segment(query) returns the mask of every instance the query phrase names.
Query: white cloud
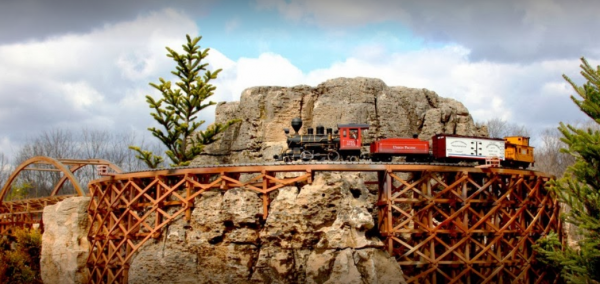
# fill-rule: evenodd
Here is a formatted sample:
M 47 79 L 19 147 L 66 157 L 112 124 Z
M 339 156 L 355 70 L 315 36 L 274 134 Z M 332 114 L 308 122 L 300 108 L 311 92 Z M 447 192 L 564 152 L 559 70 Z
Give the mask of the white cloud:
M 4 45 L 0 45 L 0 114 L 0 141 L 8 140 L 14 145 L 35 134 L 53 127 L 61 127 L 77 129 L 84 127 L 105 127 L 145 129 L 153 124 L 144 96 L 154 92 L 147 82 L 157 82 L 159 77 L 171 78 L 170 71 L 175 66 L 166 55 L 165 45 L 180 51 L 186 34 L 197 35 L 199 30 L 194 21 L 178 11 L 168 9 L 146 14 L 131 21 L 107 25 L 84 34 L 70 34 L 52 37 L 46 40 Z
M 180 51 L 185 34 L 195 35 L 199 32 L 195 22 L 175 10 L 164 10 L 142 16 L 133 21 L 108 25 L 84 34 L 72 34 L 54 37 L 48 40 L 0 46 L 0 146 L 5 147 L 16 145 L 37 132 L 57 126 L 74 128 L 108 126 L 115 130 L 132 129 L 144 130 L 154 125 L 144 95 L 157 95 L 157 91 L 148 86 L 148 82 L 157 82 L 159 77 L 172 80 L 173 61 L 166 57 L 165 45 Z M 335 63 L 328 67 L 304 73 L 288 59 L 278 54 L 266 52 L 254 58 L 244 57 L 234 60 L 212 48 L 207 62 L 224 69 L 214 84 L 218 87 L 212 101 L 227 101 L 238 100 L 243 90 L 250 87 L 267 85 L 290 86 L 305 84 L 313 86 L 336 77 L 367 77 L 380 78 L 389 86 L 404 86 L 430 89 L 442 96 L 456 99 L 464 104 L 478 121 L 496 117 L 534 127 L 554 126 L 560 121 L 569 121 L 579 117 L 579 112 L 568 98 L 571 90 L 561 77 L 563 73 L 575 77 L 579 74 L 578 60 L 546 60 L 520 64 L 500 63 L 486 61 L 470 62 L 471 50 L 461 45 L 456 45 L 399 53 L 394 53 L 380 46 L 356 46 L 357 55 Z M 322 4 L 307 0 L 295 6 L 286 6 L 291 17 L 305 17 L 295 11 Z M 201 113 L 200 118 L 210 123 L 214 118 L 214 108 Z M 350 17 L 361 19 L 360 10 L 351 10 Z M 275 1 L 278 6 L 286 3 Z M 588 58 L 593 63 L 598 61 Z
M 453 98 L 463 103 L 470 111 L 476 121 L 485 121 L 492 118 L 498 118 L 526 126 L 534 130 L 546 127 L 554 127 L 560 121 L 571 121 L 581 118 L 581 114 L 571 102 L 568 95 L 572 92 L 571 87 L 564 82 L 560 74 L 577 74 L 579 62 L 575 60 L 549 60 L 524 64 L 497 63 L 485 61 L 471 62 L 468 58 L 469 52 L 466 48 L 454 45 L 438 48 L 394 54 L 377 51 L 361 57 L 352 57 L 325 68 L 303 73 L 287 59 L 272 53 L 263 53 L 257 58 L 242 58 L 236 62 L 219 59 L 220 66 L 226 66 L 217 84 L 217 97 L 236 101 L 244 88 L 267 85 L 290 86 L 305 84 L 315 86 L 329 79 L 340 77 L 367 77 L 380 78 L 389 86 L 404 86 L 416 88 L 424 88 L 437 92 L 440 96 Z
M 223 70 L 215 84 L 217 88 L 215 95 L 212 99 L 225 101 L 238 100 L 242 91 L 247 88 L 257 86 L 292 86 L 300 84 L 305 81 L 305 77 L 300 69 L 295 66 L 287 59 L 278 54 L 268 53 L 263 53 L 257 58 L 241 58 L 235 62 L 225 58 L 222 54 L 211 50 L 210 58 L 210 62 L 216 66 L 221 66 Z
M 103 96 L 95 89 L 85 82 L 79 82 L 70 83 L 72 82 L 60 84 L 59 90 L 73 106 L 74 107 L 80 109 L 84 108 L 89 107 L 95 104 L 99 104 L 103 102 Z

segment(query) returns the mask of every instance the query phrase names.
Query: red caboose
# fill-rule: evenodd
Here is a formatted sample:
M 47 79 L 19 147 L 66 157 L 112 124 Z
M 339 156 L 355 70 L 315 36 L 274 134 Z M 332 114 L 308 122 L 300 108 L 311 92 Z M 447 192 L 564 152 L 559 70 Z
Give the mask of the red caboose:
M 428 141 L 423 141 L 416 138 L 388 138 L 386 139 L 381 139 L 373 142 L 370 146 L 370 153 L 372 161 L 391 161 L 393 156 L 406 156 L 406 162 L 423 161 L 427 161 L 430 157 L 430 149 Z

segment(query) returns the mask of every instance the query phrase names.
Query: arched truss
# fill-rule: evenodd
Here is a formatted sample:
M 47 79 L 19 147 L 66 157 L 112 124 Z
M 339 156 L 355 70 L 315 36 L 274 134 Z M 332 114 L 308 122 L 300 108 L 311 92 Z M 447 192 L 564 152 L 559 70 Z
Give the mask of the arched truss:
M 119 167 L 106 160 L 100 159 L 58 159 L 42 156 L 36 156 L 25 161 L 16 168 L 5 183 L 0 192 L 0 235 L 6 232 L 13 227 L 29 227 L 33 224 L 40 224 L 41 213 L 45 206 L 54 204 L 69 197 L 84 195 L 84 191 L 74 175 L 76 171 L 88 165 L 107 166 L 117 173 L 123 172 Z M 63 173 L 58 182 L 55 184 L 50 196 L 31 199 L 4 201 L 18 175 L 24 171 L 50 171 Z M 76 192 L 74 195 L 60 195 L 58 194 L 67 180 L 71 182 Z M 49 165 L 52 167 L 33 167 L 41 164 Z
M 195 198 L 210 190 L 226 190 L 238 188 L 255 192 L 263 198 L 263 219 L 267 216 L 270 203 L 269 193 L 292 184 L 310 184 L 316 172 L 374 172 L 375 180 L 365 181 L 365 186 L 378 186 L 378 227 L 387 249 L 400 262 L 409 283 L 536 283 L 552 279 L 551 273 L 535 262 L 535 252 L 530 248 L 534 241 L 551 230 L 560 231 L 558 204 L 545 190 L 544 183 L 552 177 L 539 172 L 498 168 L 484 169 L 423 165 L 319 164 L 228 166 L 172 169 L 120 174 L 90 182 L 89 188 L 92 199 L 88 211 L 91 226 L 88 236 L 91 245 L 88 266 L 91 283 L 126 283 L 131 259 L 146 241 L 160 237 L 163 229 L 172 221 L 178 218 L 190 220 Z

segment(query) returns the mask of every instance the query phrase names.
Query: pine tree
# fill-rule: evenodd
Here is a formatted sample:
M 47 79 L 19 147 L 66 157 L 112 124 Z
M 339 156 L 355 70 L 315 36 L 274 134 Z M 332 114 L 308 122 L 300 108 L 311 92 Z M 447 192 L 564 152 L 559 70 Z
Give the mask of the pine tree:
M 161 92 L 162 98 L 155 100 L 150 96 L 146 96 L 147 102 L 155 112 L 151 113 L 152 117 L 163 127 L 165 131 L 152 127 L 147 129 L 167 147 L 166 155 L 172 160 L 171 166 L 187 166 L 198 155 L 203 151 L 204 146 L 212 143 L 218 140 L 217 136 L 238 120 L 231 120 L 224 124 L 215 123 L 203 131 L 198 130 L 205 120 L 197 121 L 197 114 L 206 108 L 217 104 L 211 101 L 205 102 L 209 97 L 213 95 L 216 88 L 209 81 L 216 79 L 221 69 L 212 72 L 206 68 L 210 64 L 201 62 L 208 56 L 209 48 L 202 50 L 199 44 L 201 37 L 197 37 L 193 39 L 186 35 L 187 41 L 183 46 L 185 53 L 180 54 L 166 46 L 168 52 L 167 57 L 171 58 L 177 63 L 176 70 L 171 72 L 181 80 L 174 85 L 163 78 L 159 78 L 160 83 L 150 83 L 151 86 Z M 128 147 L 137 152 L 137 157 L 145 162 L 151 168 L 155 168 L 163 162 L 163 158 L 152 153 L 135 146 Z M 204 72 L 203 77 L 199 72 Z
M 592 129 L 580 129 L 561 122 L 559 129 L 563 136 L 562 141 L 566 142 L 566 146 L 562 151 L 575 157 L 576 161 L 574 165 L 570 166 L 565 174 L 561 179 L 550 182 L 550 190 L 558 197 L 561 202 L 569 207 L 570 211 L 563 215 L 564 221 L 574 224 L 578 229 L 582 237 L 577 248 L 570 248 L 560 243 L 556 233 L 551 234 L 545 238 L 540 239 L 535 247 L 540 254 L 539 259 L 543 262 L 559 269 L 562 277 L 569 283 L 600 283 L 600 132 Z M 572 86 L 580 98 L 571 95 L 572 100 L 582 111 L 600 125 L 600 65 L 594 70 L 584 58 L 582 58 L 581 73 L 587 81 L 583 86 L 578 86 L 568 76 L 562 75 Z

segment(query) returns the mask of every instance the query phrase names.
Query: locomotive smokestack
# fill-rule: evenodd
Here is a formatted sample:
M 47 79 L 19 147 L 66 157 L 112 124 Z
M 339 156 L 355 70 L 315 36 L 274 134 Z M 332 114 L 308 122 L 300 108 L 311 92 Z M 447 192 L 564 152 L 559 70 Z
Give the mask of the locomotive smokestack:
M 325 130 L 323 126 L 322 125 L 318 125 L 316 128 L 316 134 L 319 135 L 323 135 L 325 134 Z
M 292 119 L 291 124 L 292 127 L 295 132 L 295 134 L 298 134 L 298 132 L 301 128 L 302 126 L 302 122 L 301 118 L 297 117 Z

